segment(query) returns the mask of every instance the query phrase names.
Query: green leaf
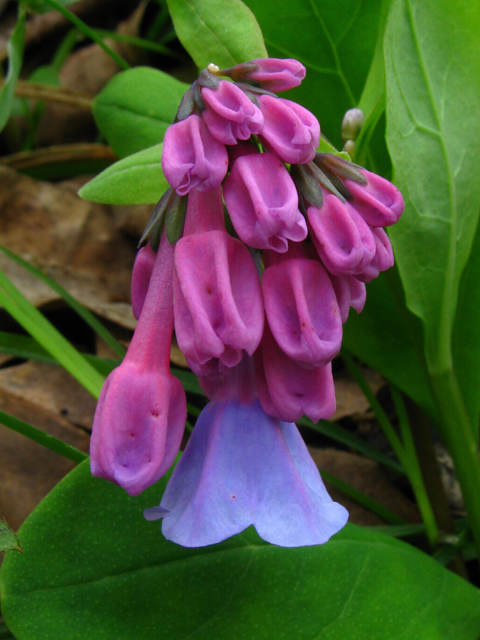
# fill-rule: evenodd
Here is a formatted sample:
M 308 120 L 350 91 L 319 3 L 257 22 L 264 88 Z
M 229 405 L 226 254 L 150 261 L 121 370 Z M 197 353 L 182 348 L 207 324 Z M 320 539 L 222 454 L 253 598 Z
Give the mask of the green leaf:
M 261 30 L 254 15 L 241 0 L 167 0 L 168 6 L 178 38 L 200 69 L 207 67 L 209 63 L 214 63 L 224 69 L 243 62 L 259 58 L 266 58 L 267 54 Z
M 338 148 L 342 148 L 341 125 L 344 114 L 348 109 L 357 106 L 370 68 L 376 45 L 383 0 L 343 0 L 339 3 L 328 0 L 297 0 L 294 4 L 289 0 L 245 0 L 255 15 L 261 27 L 270 57 L 294 58 L 302 62 L 307 70 L 307 75 L 301 86 L 290 91 L 284 96 L 300 103 L 314 113 L 320 121 L 323 134 Z
M 116 74 L 105 88 L 95 99 L 93 105 L 93 112 L 97 125 L 118 157 L 127 156 L 162 142 L 167 127 L 172 123 L 183 95 L 189 86 L 160 71 L 143 66 Z
M 11 550 L 22 551 L 22 549 L 18 538 L 14 531 L 12 530 L 4 520 L 0 520 L 0 552 L 10 551 Z
M 0 620 L 0 640 L 15 640 L 14 636 L 13 635 L 8 628 L 4 622 Z
M 32 11 L 39 13 L 45 13 L 52 10 L 52 8 L 47 0 L 21 0 L 21 4 L 25 5 L 27 7 Z M 58 0 L 59 4 L 66 6 L 72 4 L 78 0 Z
M 0 303 L 17 321 L 27 331 L 40 343 L 42 347 L 46 350 L 74 377 L 94 396 L 98 398 L 104 379 L 72 345 L 68 340 L 61 335 L 58 331 L 25 297 L 13 284 L 4 273 L 0 271 Z
M 20 9 L 17 23 L 9 40 L 7 48 L 9 62 L 8 73 L 0 93 L 0 131 L 4 128 L 11 114 L 15 96 L 15 91 L 23 60 L 23 56 L 25 36 L 25 13 L 23 9 Z
M 477 640 L 480 630 L 480 592 L 417 550 L 395 539 L 350 524 L 326 545 L 289 549 L 272 546 L 261 541 L 252 528 L 218 545 L 189 550 L 163 540 L 159 523 L 146 523 L 141 510 L 158 503 L 166 479 L 133 499 L 116 486 L 90 476 L 88 464 L 81 464 L 59 484 L 36 509 L 20 529 L 24 556 L 10 554 L 4 561 L 0 576 L 4 620 L 20 640 L 47 638 L 67 640 L 171 640 L 192 638 L 232 640 L 273 638 L 283 640 L 320 638 L 331 640 Z
M 480 155 L 480 59 L 478 48 L 480 28 L 480 6 L 467 0 L 459 0 L 453 4 L 447 0 L 399 0 L 393 7 L 387 27 L 385 42 L 387 92 L 387 140 L 395 171 L 397 185 L 403 194 L 406 206 L 402 219 L 390 232 L 401 277 L 405 288 L 407 305 L 423 321 L 425 333 L 425 353 L 429 370 L 435 375 L 441 375 L 452 367 L 451 342 L 461 276 L 470 255 L 480 212 L 480 182 L 478 178 L 478 159 Z
M 84 199 L 107 204 L 155 204 L 169 187 L 161 168 L 162 143 L 136 153 L 121 160 L 109 167 L 79 190 L 79 195 Z

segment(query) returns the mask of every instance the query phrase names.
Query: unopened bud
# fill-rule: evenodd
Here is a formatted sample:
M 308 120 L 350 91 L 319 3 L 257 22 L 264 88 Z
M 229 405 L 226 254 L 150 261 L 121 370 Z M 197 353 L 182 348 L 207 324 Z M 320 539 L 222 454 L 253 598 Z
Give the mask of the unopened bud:
M 323 203 L 323 193 L 319 182 L 310 163 L 306 165 L 291 165 L 291 176 L 298 190 L 309 204 L 317 208 L 321 207 Z
M 347 140 L 344 145 L 344 151 L 348 153 L 351 159 L 353 157 L 355 149 L 355 142 L 352 140 Z
M 347 179 L 362 185 L 367 185 L 367 180 L 357 165 L 344 159 L 337 155 L 324 153 L 317 153 L 315 160 L 315 163 L 324 170 L 326 168 L 340 178 Z
M 364 117 L 363 110 L 356 108 L 354 108 L 347 111 L 344 116 L 342 124 L 341 131 L 342 138 L 344 142 L 351 140 L 355 141 L 359 133 L 363 123 Z
M 220 70 L 219 66 L 213 63 L 210 63 L 207 67 L 208 72 L 209 72 L 213 74 L 218 74 Z

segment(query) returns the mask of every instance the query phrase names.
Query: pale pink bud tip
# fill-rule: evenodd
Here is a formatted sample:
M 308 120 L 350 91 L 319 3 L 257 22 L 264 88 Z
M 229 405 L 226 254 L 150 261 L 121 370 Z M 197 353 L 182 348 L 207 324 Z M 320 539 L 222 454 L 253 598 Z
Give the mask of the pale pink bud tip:
M 228 167 L 228 155 L 224 145 L 214 138 L 209 131 L 204 121 L 196 115 L 192 115 L 185 119 L 176 123 L 168 128 L 164 138 L 162 158 L 162 168 L 167 181 L 177 192 L 181 196 L 186 195 L 191 189 L 208 190 L 219 186 L 225 177 Z
M 259 67 L 245 77 L 248 81 L 253 82 L 265 89 L 275 93 L 285 91 L 293 88 L 299 86 L 306 75 L 306 70 L 303 64 L 294 59 L 285 59 L 267 58 L 252 61 Z

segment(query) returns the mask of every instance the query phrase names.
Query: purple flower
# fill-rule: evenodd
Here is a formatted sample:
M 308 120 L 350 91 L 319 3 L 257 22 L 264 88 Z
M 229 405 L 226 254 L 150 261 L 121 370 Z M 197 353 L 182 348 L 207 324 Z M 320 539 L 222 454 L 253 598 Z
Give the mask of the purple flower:
M 102 390 L 94 418 L 90 452 L 92 474 L 122 486 L 131 495 L 137 495 L 160 478 L 172 464 L 178 452 L 184 430 L 186 415 L 186 404 L 185 393 L 179 380 L 170 374 L 169 367 L 170 346 L 173 324 L 172 290 L 173 249 L 164 236 L 158 252 L 144 304 L 134 336 L 122 364 L 109 375 Z
M 224 145 L 214 138 L 201 118 L 195 115 L 190 115 L 189 117 L 176 123 L 168 128 L 164 138 L 162 157 L 162 168 L 169 185 L 176 189 L 178 196 L 186 195 L 191 189 L 208 190 L 220 185 L 226 174 L 228 166 L 228 155 Z
M 345 275 L 334 276 L 330 273 L 330 277 L 336 296 L 340 311 L 342 322 L 345 323 L 348 318 L 350 306 L 352 307 L 359 313 L 362 311 L 366 300 L 366 288 L 364 283 L 358 280 L 355 276 Z
M 291 89 L 300 85 L 306 74 L 306 69 L 300 62 L 294 59 L 285 59 L 268 58 L 264 59 L 258 59 L 251 61 L 258 66 L 255 70 L 243 76 L 244 79 L 274 93 L 285 91 Z
M 388 237 L 385 231 L 381 228 L 375 228 L 371 230 L 375 240 L 376 248 L 375 255 L 371 263 L 360 273 L 355 277 L 362 282 L 369 282 L 377 277 L 381 271 L 384 271 L 392 267 L 394 263 L 393 251 Z
M 264 125 L 261 132 L 261 140 L 269 150 L 276 154 L 284 162 L 295 164 L 303 164 L 312 161 L 315 156 L 315 151 L 319 144 L 320 130 L 319 122 L 311 112 L 294 102 L 285 99 L 277 98 L 262 94 L 259 99 L 260 106 L 264 116 Z
M 272 154 L 265 154 L 246 155 L 236 158 L 231 171 L 224 184 L 224 198 L 233 224 L 240 239 L 251 247 L 262 249 L 272 249 L 281 253 L 288 250 L 288 239 L 297 242 L 307 238 L 307 229 L 305 221 L 298 208 L 298 195 L 294 184 L 288 172 L 278 158 Z
M 391 183 L 382 177 L 363 169 L 359 170 L 367 180 L 367 185 L 362 185 L 352 180 L 343 181 L 353 197 L 351 204 L 369 225 L 376 227 L 390 226 L 399 220 L 404 208 L 404 203 L 403 198 L 399 190 Z
M 149 243 L 143 247 L 138 251 L 133 268 L 131 288 L 131 299 L 133 315 L 137 321 L 140 316 L 147 292 L 156 256 Z
M 321 419 L 327 419 L 332 416 L 336 409 L 335 395 L 331 364 L 322 367 L 308 368 L 299 364 L 287 356 L 277 344 L 266 321 L 262 342 L 255 355 L 255 366 L 258 395 L 264 411 L 269 415 L 288 422 L 293 422 L 306 415 L 315 422 Z
M 212 402 L 203 410 L 185 450 L 171 477 L 159 507 L 144 511 L 148 521 L 163 517 L 162 531 L 165 538 L 186 547 L 201 547 L 217 543 L 254 525 L 259 535 L 266 541 L 280 546 L 289 547 L 323 544 L 346 524 L 348 513 L 342 506 L 332 501 L 325 488 L 318 471 L 295 425 L 282 422 L 266 415 L 257 401 L 244 402 L 233 400 Z
M 318 261 L 301 257 L 291 257 L 287 253 L 287 259 L 282 259 L 266 268 L 262 277 L 262 285 L 268 322 L 275 340 L 284 353 L 297 362 L 306 364 L 311 367 L 326 366 L 340 350 L 342 337 L 342 322 L 338 302 L 330 279 L 325 269 Z
M 202 116 L 211 134 L 219 141 L 224 144 L 231 145 L 237 144 L 237 140 L 248 140 L 252 134 L 258 134 L 261 130 L 264 120 L 262 112 L 247 96 L 239 87 L 229 81 L 220 81 L 218 89 L 202 88 L 201 94 L 207 108 L 202 112 Z
M 314 244 L 323 263 L 330 272 L 335 275 L 355 275 L 361 273 L 372 261 L 376 252 L 376 245 L 374 236 L 370 228 L 357 211 L 347 202 L 343 202 L 336 196 L 324 190 L 324 202 L 322 208 L 309 207 L 307 211 L 308 219 L 311 229 L 311 236 Z

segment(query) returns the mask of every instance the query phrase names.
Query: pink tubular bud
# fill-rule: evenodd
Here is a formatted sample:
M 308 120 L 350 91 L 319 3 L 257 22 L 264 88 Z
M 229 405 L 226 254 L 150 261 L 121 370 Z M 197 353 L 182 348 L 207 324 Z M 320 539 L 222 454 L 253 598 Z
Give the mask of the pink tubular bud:
M 309 207 L 307 211 L 308 220 L 311 227 L 311 234 L 314 244 L 323 263 L 330 273 L 337 275 L 353 275 L 363 272 L 373 259 L 376 249 L 375 240 L 371 230 L 364 220 L 348 202 L 343 202 L 336 196 L 324 190 L 324 202 L 322 208 Z
M 195 115 L 191 115 L 187 118 L 174 124 L 168 128 L 164 138 L 162 158 L 162 168 L 167 180 L 180 196 L 186 195 L 191 189 L 208 190 L 219 186 L 225 177 L 228 166 L 228 155 L 224 145 L 214 138 L 201 118 Z
M 275 93 L 285 91 L 291 89 L 300 85 L 306 74 L 306 69 L 300 62 L 294 59 L 285 59 L 268 58 L 264 59 L 257 59 L 253 61 L 257 66 L 255 70 L 242 76 L 246 81 L 254 83 L 262 88 Z
M 224 198 L 233 224 L 240 239 L 251 247 L 262 249 L 272 249 L 281 253 L 286 252 L 288 248 L 288 239 L 297 242 L 307 238 L 307 229 L 305 221 L 298 208 L 298 195 L 294 184 L 288 172 L 278 158 L 271 153 L 240 156 L 235 162 L 224 184 Z
M 295 102 L 262 94 L 259 99 L 260 106 L 264 116 L 264 125 L 261 132 L 261 139 L 267 148 L 278 156 L 282 161 L 293 164 L 305 164 L 313 160 L 315 156 L 315 151 L 319 144 L 320 132 L 320 126 L 318 121 L 312 113 Z
M 331 364 L 311 369 L 307 369 L 289 358 L 278 346 L 266 322 L 262 342 L 255 355 L 255 366 L 256 380 L 259 399 L 265 412 L 269 415 L 293 423 L 305 414 L 316 423 L 320 419 L 329 419 L 335 411 L 336 406 L 335 395 Z
M 244 350 L 251 356 L 260 342 L 263 331 L 263 302 L 259 280 L 255 264 L 248 250 L 240 241 L 233 238 L 224 231 L 213 230 L 186 236 L 177 243 L 175 251 L 174 300 L 176 338 L 193 371 L 198 375 L 215 376 L 240 362 Z
M 156 254 L 152 249 L 148 242 L 147 245 L 143 247 L 138 251 L 133 268 L 131 288 L 131 299 L 133 315 L 137 321 L 140 316 L 147 292 L 155 260 Z
M 392 225 L 398 221 L 404 209 L 404 203 L 403 198 L 399 190 L 389 181 L 374 173 L 361 168 L 360 173 L 367 179 L 367 184 L 363 185 L 347 178 L 344 182 L 353 197 L 351 204 L 370 226 L 381 227 Z
M 103 387 L 94 418 L 90 451 L 92 474 L 122 486 L 130 495 L 137 495 L 154 483 L 168 470 L 177 455 L 183 434 L 186 416 L 186 398 L 182 385 L 169 371 L 170 346 L 173 324 L 172 285 L 173 255 L 174 248 L 164 236 L 158 252 L 141 315 L 132 341 L 122 364 L 109 375 Z
M 331 281 L 326 271 L 318 261 L 301 258 L 291 258 L 266 268 L 262 277 L 262 287 L 264 295 L 266 313 L 271 331 L 279 347 L 293 360 L 310 367 L 326 366 L 340 350 L 342 337 L 342 323 L 339 307 Z
M 362 311 L 366 300 L 366 288 L 364 283 L 359 281 L 356 276 L 344 275 L 335 276 L 330 274 L 330 278 L 336 295 L 340 311 L 342 322 L 345 323 L 348 318 L 350 306 L 352 307 L 359 313 Z
M 246 95 L 241 89 L 231 82 L 221 80 L 218 89 L 202 88 L 201 94 L 207 108 L 202 112 L 202 116 L 212 136 L 222 143 L 228 145 L 236 145 L 238 140 L 248 140 L 252 134 L 258 134 L 261 130 L 264 120 L 262 112 Z

